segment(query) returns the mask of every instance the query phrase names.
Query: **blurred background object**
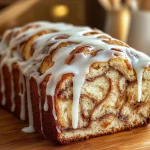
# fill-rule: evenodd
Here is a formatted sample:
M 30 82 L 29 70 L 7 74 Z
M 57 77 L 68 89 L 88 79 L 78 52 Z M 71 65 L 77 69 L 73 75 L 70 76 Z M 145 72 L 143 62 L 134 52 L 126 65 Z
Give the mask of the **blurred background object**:
M 89 26 L 98 28 L 103 29 L 104 25 L 105 14 L 105 10 L 99 5 L 97 0 L 0 0 L 0 6 L 1 10 L 0 15 L 0 34 L 2 34 L 6 29 L 11 28 L 16 26 L 20 26 L 32 21 L 45 20 L 53 22 L 61 22 L 70 23 L 76 25 L 89 25 Z
M 140 51 L 141 51 L 149 55 L 150 57 L 150 0 L 136 0 L 135 2 L 137 3 L 137 7 L 136 9 L 132 9 L 133 11 L 131 13 L 131 19 L 132 17 L 130 28 L 128 39 L 128 44 Z
M 128 44 L 137 49 L 138 50 L 142 51 L 149 55 L 150 57 L 150 12 L 146 11 L 137 11 L 132 13 L 132 19 L 129 33 L 128 40 Z
M 128 4 L 129 6 L 129 1 L 127 0 L 124 1 L 120 0 L 98 0 L 101 6 L 102 5 L 107 12 L 106 17 L 104 29 L 105 32 L 113 36 L 114 37 L 123 41 L 126 42 L 128 34 L 130 22 L 130 14 Z

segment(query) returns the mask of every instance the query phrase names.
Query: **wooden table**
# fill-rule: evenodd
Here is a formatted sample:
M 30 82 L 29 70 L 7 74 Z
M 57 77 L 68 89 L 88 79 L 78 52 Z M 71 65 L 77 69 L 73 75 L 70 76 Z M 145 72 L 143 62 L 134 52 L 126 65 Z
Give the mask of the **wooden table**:
M 27 125 L 26 124 L 7 112 L 1 108 L 0 109 L 0 150 L 58 150 L 56 149 L 63 150 L 99 150 L 97 149 L 104 150 L 134 150 L 140 149 L 145 150 L 150 150 L 150 125 L 143 127 L 138 128 L 127 131 L 121 132 L 114 134 L 91 139 L 70 144 L 71 145 L 56 145 L 50 141 L 45 139 L 40 135 L 36 133 L 32 134 L 26 134 L 22 132 L 21 131 L 21 127 L 22 128 Z

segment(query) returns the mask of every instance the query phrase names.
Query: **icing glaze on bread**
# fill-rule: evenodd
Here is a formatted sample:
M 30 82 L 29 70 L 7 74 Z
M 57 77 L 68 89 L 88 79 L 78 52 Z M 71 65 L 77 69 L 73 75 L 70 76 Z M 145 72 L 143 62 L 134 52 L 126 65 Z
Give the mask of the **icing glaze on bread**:
M 30 133 L 35 131 L 34 127 L 33 106 L 31 98 L 31 90 L 30 82 L 31 78 L 34 78 L 38 87 L 38 94 L 41 95 L 41 91 L 40 86 L 45 79 L 48 78 L 46 85 L 46 94 L 43 108 L 41 108 L 41 101 L 39 106 L 39 110 L 49 111 L 48 97 L 51 96 L 52 106 L 52 112 L 54 119 L 56 122 L 56 131 L 61 134 L 63 131 L 60 126 L 61 119 L 58 119 L 58 108 L 61 106 L 56 106 L 58 96 L 56 96 L 59 89 L 63 90 L 63 79 L 65 74 L 68 78 L 65 79 L 68 84 L 71 84 L 72 90 L 72 104 L 68 105 L 71 114 L 68 114 L 69 119 L 71 115 L 71 126 L 69 121 L 68 124 L 68 129 L 72 128 L 72 130 L 78 129 L 83 126 L 80 120 L 81 116 L 79 114 L 81 108 L 78 106 L 82 105 L 80 99 L 84 98 L 86 100 L 84 93 L 85 88 L 87 90 L 85 86 L 86 82 L 91 80 L 94 84 L 93 78 L 105 76 L 102 80 L 106 85 L 113 84 L 109 80 L 113 74 L 119 78 L 121 78 L 120 74 L 124 75 L 120 82 L 135 82 L 137 78 L 137 94 L 136 101 L 140 104 L 142 97 L 142 79 L 147 73 L 143 74 L 149 67 L 150 59 L 147 55 L 135 50 L 124 43 L 115 39 L 99 30 L 88 28 L 90 27 L 78 27 L 62 23 L 56 24 L 45 22 L 34 22 L 36 23 L 31 23 L 23 27 L 6 31 L 3 36 L 0 47 L 1 61 L 0 71 L 6 63 L 7 65 L 12 79 L 12 67 L 14 63 L 17 63 L 21 71 L 19 78 L 20 88 L 22 91 L 20 92 L 21 102 L 21 107 L 20 118 L 25 121 L 25 104 L 24 100 L 25 94 L 25 90 L 27 90 L 27 98 L 29 122 L 29 127 L 23 129 L 24 132 Z M 4 94 L 5 88 L 2 70 L 1 73 L 1 93 L 3 94 L 1 104 L 5 105 L 7 101 Z M 16 105 L 14 99 L 14 83 L 11 79 L 11 104 L 12 102 L 11 111 L 14 112 Z M 41 131 L 43 131 L 42 119 L 42 115 L 40 112 L 41 127 Z M 91 117 L 94 121 L 95 119 L 94 112 Z M 85 118 L 86 114 L 82 114 Z M 112 90 L 106 87 L 109 91 Z M 23 80 L 25 75 L 25 81 Z M 93 92 L 95 93 L 96 88 Z M 98 71 L 96 72 L 96 67 Z M 104 111 L 109 111 L 110 109 Z

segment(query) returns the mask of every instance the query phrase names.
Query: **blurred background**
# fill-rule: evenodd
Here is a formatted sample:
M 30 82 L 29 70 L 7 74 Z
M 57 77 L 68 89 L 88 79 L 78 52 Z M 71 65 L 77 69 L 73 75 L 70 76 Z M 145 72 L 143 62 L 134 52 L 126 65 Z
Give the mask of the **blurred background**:
M 53 22 L 62 22 L 71 23 L 75 25 L 88 25 L 92 27 L 95 27 L 103 29 L 104 25 L 104 20 L 106 12 L 105 11 L 101 5 L 100 6 L 97 0 L 0 0 L 0 7 L 1 11 L 0 16 L 0 33 L 3 33 L 4 30 L 8 28 L 13 28 L 11 27 L 23 25 L 28 22 L 40 20 L 47 20 Z
M 44 20 L 52 22 L 61 22 L 70 23 L 76 25 L 93 27 L 102 30 L 116 38 L 128 43 L 130 45 L 138 50 L 142 51 L 150 55 L 150 0 L 0 0 L 0 35 L 2 35 L 5 30 L 9 28 L 12 28 L 17 26 L 21 26 L 29 22 L 35 21 Z

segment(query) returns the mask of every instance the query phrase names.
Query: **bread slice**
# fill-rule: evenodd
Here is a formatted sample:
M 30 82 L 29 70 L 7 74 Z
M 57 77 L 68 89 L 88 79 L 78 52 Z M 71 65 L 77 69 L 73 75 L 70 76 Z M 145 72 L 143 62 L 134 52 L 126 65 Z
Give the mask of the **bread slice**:
M 42 134 L 48 138 L 52 138 L 63 144 L 67 144 L 75 141 L 125 130 L 144 125 L 149 124 L 150 112 L 150 66 L 149 68 L 150 59 L 148 56 L 135 50 L 124 43 L 111 37 L 103 32 L 87 27 L 77 27 L 69 25 L 62 26 L 58 24 L 42 24 L 38 22 L 26 26 L 21 28 L 12 30 L 12 32 L 16 31 L 6 46 L 5 54 L 1 52 L 1 61 L 3 65 L 1 65 L 1 87 L 5 86 L 6 103 L 5 107 L 10 111 L 12 107 L 13 97 L 15 97 L 15 107 L 14 112 L 17 116 L 21 116 L 22 107 L 24 110 L 24 114 L 29 122 L 29 127 L 23 129 L 24 132 L 30 133 L 34 131 Z M 3 41 L 9 41 L 4 34 Z M 11 87 L 15 87 L 14 94 Z M 24 96 L 24 103 L 20 100 Z M 2 89 L 0 96 L 4 93 Z M 1 47 L 4 45 L 1 42 Z M 2 81 L 4 77 L 4 82 Z

